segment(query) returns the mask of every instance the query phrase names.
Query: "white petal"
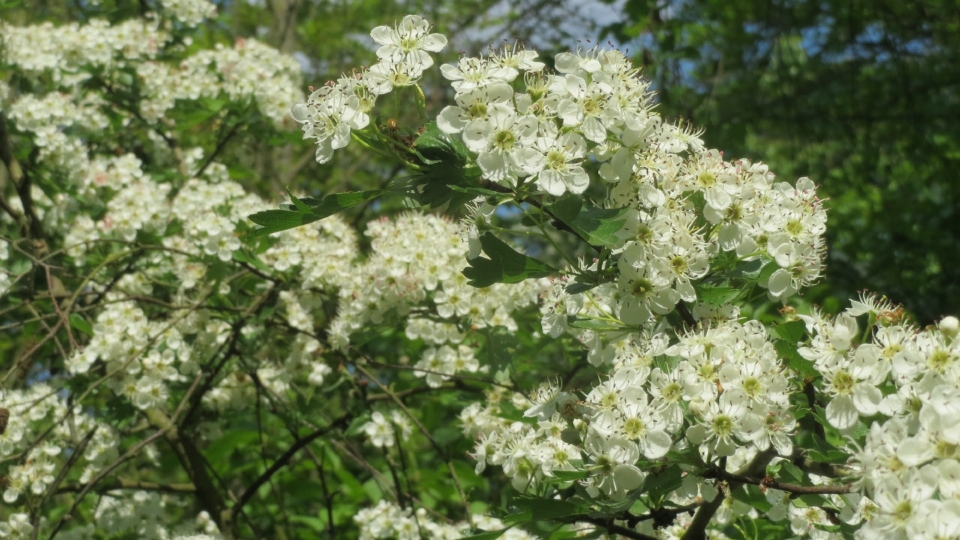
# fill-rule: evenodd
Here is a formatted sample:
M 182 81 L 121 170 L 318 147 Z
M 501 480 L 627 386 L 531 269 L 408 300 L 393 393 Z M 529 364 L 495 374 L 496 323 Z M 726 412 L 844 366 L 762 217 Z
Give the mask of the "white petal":
M 649 459 L 658 459 L 668 453 L 672 445 L 672 439 L 663 430 L 653 430 L 648 433 L 643 445 L 643 451 L 645 456 Z
M 643 483 L 644 477 L 640 470 L 636 467 L 632 465 L 618 465 L 614 470 L 614 476 L 618 491 L 628 491 L 636 489 Z
M 902 440 L 897 449 L 897 456 L 906 466 L 911 467 L 917 466 L 926 461 L 934 457 L 934 449 L 930 442 L 924 438 L 916 437 L 912 437 Z
M 448 106 L 441 111 L 436 120 L 438 128 L 442 131 L 449 134 L 457 134 L 461 132 L 466 124 L 461 118 L 463 111 L 460 107 Z
M 879 389 L 867 382 L 860 382 L 855 385 L 853 392 L 853 401 L 856 408 L 862 416 L 871 416 L 877 413 L 879 404 L 883 397 Z
M 441 34 L 435 33 L 424 37 L 421 43 L 424 50 L 432 52 L 440 52 L 447 44 L 447 38 Z
M 294 120 L 300 123 L 304 122 L 308 119 L 310 110 L 305 103 L 299 103 L 294 105 L 291 109 L 291 115 Z
M 397 44 L 399 36 L 398 36 L 394 29 L 387 26 L 378 26 L 371 31 L 371 36 L 378 44 L 382 45 Z
M 845 430 L 855 426 L 859 418 L 857 411 L 850 396 L 836 396 L 826 407 L 826 417 L 830 424 L 841 430 Z
M 785 270 L 781 268 L 773 273 L 770 277 L 768 284 L 769 291 L 773 296 L 778 297 L 784 294 L 790 286 L 791 282 L 791 275 Z

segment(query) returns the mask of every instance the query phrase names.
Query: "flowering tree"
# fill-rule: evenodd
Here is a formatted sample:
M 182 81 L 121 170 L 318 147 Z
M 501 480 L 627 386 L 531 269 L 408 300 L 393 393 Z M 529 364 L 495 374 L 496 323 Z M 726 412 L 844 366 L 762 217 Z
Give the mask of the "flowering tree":
M 432 112 L 419 81 L 448 41 L 418 15 L 373 30 L 377 62 L 303 95 L 298 62 L 252 39 L 205 50 L 191 46 L 192 29 L 214 14 L 210 3 L 199 1 L 161 1 L 162 10 L 140 18 L 66 26 L 2 27 L 4 80 L 0 92 L 2 315 L 4 364 L 0 410 L 1 538 L 598 538 L 951 538 L 960 536 L 960 383 L 956 318 L 920 330 L 884 298 L 865 293 L 836 318 L 798 304 L 795 296 L 821 276 L 825 212 L 810 179 L 778 183 L 766 167 L 704 148 L 696 130 L 656 115 L 647 83 L 618 50 L 589 49 L 558 54 L 548 69 L 535 51 L 514 45 L 438 67 L 453 89 L 449 106 Z M 227 152 L 242 129 L 284 146 L 298 125 L 323 163 L 349 144 L 403 169 L 376 189 L 294 196 L 280 208 L 243 188 L 242 152 Z M 343 217 L 354 207 L 374 207 L 399 199 L 408 210 L 359 225 Z M 400 110 L 417 112 L 421 125 L 398 124 Z M 774 315 L 765 299 L 785 306 Z

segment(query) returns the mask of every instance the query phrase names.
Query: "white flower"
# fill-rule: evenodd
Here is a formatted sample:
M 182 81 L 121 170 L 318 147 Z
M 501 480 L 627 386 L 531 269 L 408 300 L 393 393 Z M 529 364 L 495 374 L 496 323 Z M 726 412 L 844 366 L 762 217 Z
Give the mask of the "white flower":
M 371 35 L 376 42 L 382 45 L 377 52 L 378 57 L 394 64 L 403 62 L 412 65 L 421 72 L 434 64 L 433 60 L 427 52 L 439 52 L 447 45 L 447 38 L 439 33 L 429 34 L 430 26 L 428 22 L 420 16 L 412 15 L 407 15 L 393 28 L 386 26 L 378 26 L 372 30 Z
M 464 128 L 463 139 L 469 149 L 478 153 L 477 163 L 490 180 L 513 187 L 518 177 L 534 174 L 543 167 L 543 156 L 532 147 L 536 137 L 537 121 L 535 117 L 528 115 L 518 115 L 510 109 L 497 107 L 491 114 L 488 120 L 474 120 Z
M 731 390 L 723 393 L 718 401 L 711 401 L 702 416 L 702 422 L 687 429 L 687 437 L 691 443 L 700 445 L 701 454 L 711 454 L 718 457 L 731 456 L 738 449 L 734 438 L 749 442 L 758 435 L 763 426 L 763 421 L 747 407 L 749 400 L 740 390 Z
M 567 191 L 576 194 L 584 193 L 589 184 L 589 177 L 580 164 L 586 155 L 586 144 L 582 136 L 568 131 L 556 138 L 537 138 L 535 148 L 542 153 L 544 162 L 543 168 L 536 176 L 536 184 L 542 189 L 553 196 L 560 196 Z
M 313 138 L 317 140 L 316 160 L 320 163 L 326 163 L 332 158 L 333 150 L 345 147 L 349 142 L 351 129 L 362 129 L 369 124 L 369 116 L 360 110 L 360 101 L 354 92 L 345 90 L 338 86 L 327 86 L 317 90 L 309 97 L 307 102 L 294 105 L 290 113 L 296 121 L 301 123 L 305 139 Z
M 377 447 L 392 447 L 394 443 L 394 429 L 383 414 L 379 411 L 374 411 L 371 416 L 371 420 L 365 423 L 362 428 L 365 434 L 369 437 L 371 444 Z
M 442 131 L 452 134 L 460 133 L 471 121 L 488 119 L 493 110 L 497 107 L 508 103 L 513 96 L 513 90 L 506 82 L 496 81 L 490 84 L 472 89 L 457 95 L 455 99 L 458 106 L 446 106 L 437 117 L 437 125 Z
M 622 500 L 629 491 L 639 488 L 643 481 L 645 476 L 635 465 L 640 455 L 637 445 L 621 437 L 603 437 L 595 432 L 587 434 L 584 447 L 593 462 L 588 466 L 593 474 L 583 482 L 587 491 L 592 497 L 597 497 L 601 493 L 614 500 Z

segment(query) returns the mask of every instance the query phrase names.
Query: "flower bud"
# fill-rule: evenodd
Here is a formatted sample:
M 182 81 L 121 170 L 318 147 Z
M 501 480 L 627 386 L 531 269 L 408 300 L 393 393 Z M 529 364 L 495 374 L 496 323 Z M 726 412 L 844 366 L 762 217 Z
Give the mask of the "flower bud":
M 951 339 L 955 339 L 960 331 L 960 320 L 953 316 L 949 316 L 942 319 L 939 324 L 939 331 Z

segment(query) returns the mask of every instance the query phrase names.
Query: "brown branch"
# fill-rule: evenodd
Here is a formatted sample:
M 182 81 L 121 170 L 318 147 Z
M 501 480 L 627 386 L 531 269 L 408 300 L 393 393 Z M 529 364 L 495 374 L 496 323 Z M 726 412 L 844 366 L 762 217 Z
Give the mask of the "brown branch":
M 583 522 L 590 523 L 605 529 L 610 533 L 616 534 L 628 538 L 638 540 L 657 540 L 655 537 L 647 535 L 626 527 L 615 524 L 614 520 L 597 518 L 585 515 L 579 515 L 575 518 L 577 522 Z
M 237 503 L 233 506 L 231 511 L 233 520 L 240 511 L 255 495 L 258 489 L 289 462 L 297 452 L 314 441 L 333 430 L 347 427 L 351 415 L 344 415 L 329 425 L 319 429 L 307 436 L 299 439 L 283 454 L 241 494 Z
M 136 490 L 151 491 L 171 493 L 196 493 L 196 487 L 191 483 L 178 483 L 164 484 L 149 482 L 130 480 L 118 478 L 110 482 L 105 482 L 98 486 L 94 491 L 101 493 L 118 490 Z M 86 485 L 81 484 L 76 484 L 72 485 L 62 486 L 57 489 L 57 493 L 69 493 L 81 491 Z

